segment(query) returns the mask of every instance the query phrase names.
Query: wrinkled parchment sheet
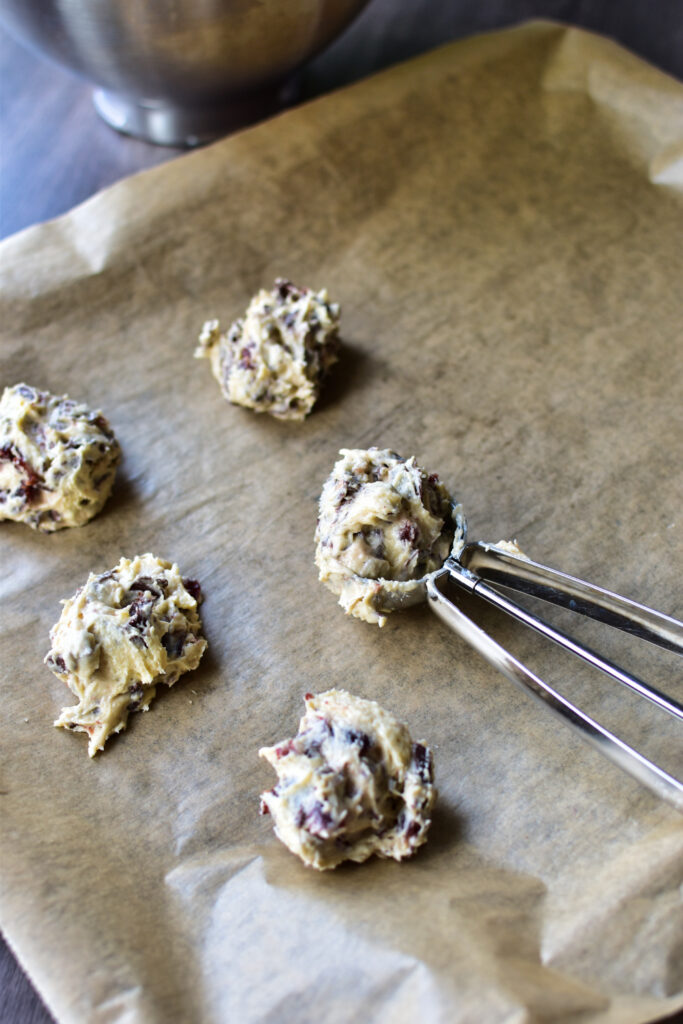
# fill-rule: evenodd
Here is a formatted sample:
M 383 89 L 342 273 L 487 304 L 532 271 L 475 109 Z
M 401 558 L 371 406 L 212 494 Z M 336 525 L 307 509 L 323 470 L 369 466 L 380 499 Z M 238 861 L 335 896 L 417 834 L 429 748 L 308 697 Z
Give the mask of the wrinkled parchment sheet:
M 63 1024 L 272 1022 L 482 1024 L 649 1021 L 683 1007 L 682 819 L 496 673 L 425 608 L 393 615 L 383 630 L 346 618 L 316 577 L 312 554 L 317 497 L 340 447 L 389 446 L 439 473 L 466 507 L 472 539 L 516 538 L 527 554 L 681 617 L 681 325 L 683 318 L 683 87 L 601 38 L 543 23 L 452 45 L 120 184 L 54 222 L 27 231 L 2 244 L 2 384 L 25 381 L 100 406 L 115 427 L 125 453 L 113 500 L 84 528 L 44 537 L 16 524 L 1 523 L 2 774 L 1 926 L 55 1015 Z M 275 781 L 256 749 L 293 734 L 307 692 L 336 686 L 379 701 L 433 748 L 440 796 L 429 843 L 409 862 L 374 861 L 319 875 L 305 868 L 274 837 L 269 819 L 258 816 L 258 794 Z M 204 587 L 203 621 L 210 648 L 202 663 L 90 762 L 84 737 L 51 727 L 70 695 L 42 663 L 60 605 L 88 576 L 146 550 L 176 562 Z M 277 274 L 328 291 L 343 307 L 343 356 L 318 410 L 303 424 L 287 424 L 228 405 L 193 347 L 204 318 L 219 317 L 226 327 Z M 472 607 L 475 619 L 583 707 L 671 771 L 682 771 L 680 733 L 667 716 L 490 612 Z M 681 699 L 676 657 L 594 625 L 571 622 L 559 623 Z

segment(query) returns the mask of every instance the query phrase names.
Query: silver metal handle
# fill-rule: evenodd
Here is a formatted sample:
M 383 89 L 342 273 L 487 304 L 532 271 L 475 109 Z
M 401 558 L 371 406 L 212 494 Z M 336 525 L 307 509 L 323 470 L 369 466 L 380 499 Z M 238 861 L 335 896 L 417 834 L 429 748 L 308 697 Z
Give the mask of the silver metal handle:
M 450 560 L 447 564 L 451 577 L 463 588 L 476 594 L 490 603 L 564 648 L 674 716 L 683 720 L 683 705 L 673 698 L 650 684 L 627 672 L 608 659 L 604 658 L 588 647 L 579 643 L 560 630 L 553 627 L 513 601 L 500 594 L 477 576 L 454 561 Z
M 546 706 L 565 722 L 574 728 L 580 736 L 614 763 L 650 789 L 656 795 L 683 813 L 683 784 L 653 763 L 586 714 L 543 681 L 472 621 L 443 591 L 443 583 L 452 578 L 472 592 L 477 592 L 480 581 L 465 569 L 460 572 L 471 578 L 462 583 L 453 572 L 454 566 L 448 566 L 432 576 L 427 585 L 429 604 L 436 614 L 510 680 Z
M 555 569 L 512 554 L 489 544 L 475 542 L 467 545 L 459 556 L 460 564 L 483 578 L 565 607 L 630 633 L 675 653 L 683 654 L 683 623 L 658 611 Z

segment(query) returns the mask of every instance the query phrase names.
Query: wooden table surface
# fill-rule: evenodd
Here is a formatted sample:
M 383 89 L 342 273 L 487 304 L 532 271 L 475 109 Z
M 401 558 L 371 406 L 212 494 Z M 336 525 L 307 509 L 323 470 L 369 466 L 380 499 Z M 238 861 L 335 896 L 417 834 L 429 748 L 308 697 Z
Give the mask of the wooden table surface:
M 181 150 L 154 146 L 117 134 L 97 119 L 88 85 L 26 49 L 0 28 L 0 107 L 2 147 L 0 153 L 0 238 L 60 214 L 120 178 L 176 157 Z M 616 40 L 670 74 L 683 80 L 683 0 L 488 0 L 373 0 L 347 32 L 301 73 L 300 98 L 304 100 L 320 95 L 440 44 L 484 30 L 515 24 L 530 18 L 549 18 L 595 30 Z M 52 1019 L 6 946 L 0 938 L 0 1023 L 5 1024 L 50 1024 Z

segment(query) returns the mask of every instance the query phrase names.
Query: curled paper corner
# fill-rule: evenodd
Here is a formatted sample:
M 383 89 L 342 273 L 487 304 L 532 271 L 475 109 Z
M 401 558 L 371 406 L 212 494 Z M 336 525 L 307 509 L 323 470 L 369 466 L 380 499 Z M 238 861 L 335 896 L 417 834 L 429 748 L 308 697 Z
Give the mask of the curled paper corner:
M 540 79 L 541 90 L 546 94 L 573 93 L 592 103 L 598 116 L 624 153 L 637 168 L 645 170 L 652 183 L 679 186 L 683 183 L 683 139 L 680 132 L 680 116 L 681 112 L 678 82 L 612 41 L 597 34 L 568 26 L 549 51 L 547 62 Z
M 683 188 L 683 140 L 682 142 L 665 148 L 653 157 L 649 165 L 649 180 L 655 184 L 672 186 Z

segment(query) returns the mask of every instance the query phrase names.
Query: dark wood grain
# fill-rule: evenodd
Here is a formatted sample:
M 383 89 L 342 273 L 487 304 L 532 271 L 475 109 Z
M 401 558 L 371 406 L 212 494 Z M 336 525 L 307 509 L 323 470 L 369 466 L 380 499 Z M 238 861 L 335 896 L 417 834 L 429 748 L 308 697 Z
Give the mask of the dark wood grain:
M 29 51 L 0 29 L 0 89 L 2 141 L 0 176 L 0 238 L 60 214 L 106 186 L 130 174 L 173 158 L 180 150 L 157 147 L 116 134 L 99 120 L 93 108 L 89 86 Z M 344 35 L 301 73 L 300 99 L 315 97 L 445 42 L 477 32 L 542 17 L 586 27 L 613 38 L 672 75 L 683 79 L 683 3 L 679 0 L 503 0 L 413 0 L 410 4 L 397 0 L 374 0 Z M 50 1024 L 52 1019 L 4 943 L 0 938 L 0 1023 L 5 1024 Z
M 4 237 L 26 226 L 61 214 L 97 191 L 123 177 L 171 158 L 180 151 L 153 146 L 115 133 L 99 119 L 94 110 L 88 85 L 25 49 L 3 31 L 0 35 L 0 62 L 2 77 L 2 172 L 0 190 L 0 235 Z
M 0 1023 L 5 1024 L 53 1024 L 54 1019 L 44 1005 L 4 941 L 0 935 Z

